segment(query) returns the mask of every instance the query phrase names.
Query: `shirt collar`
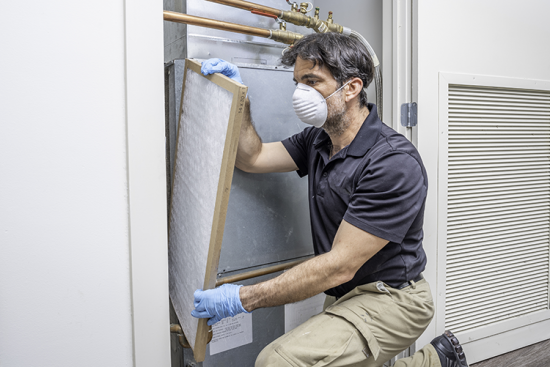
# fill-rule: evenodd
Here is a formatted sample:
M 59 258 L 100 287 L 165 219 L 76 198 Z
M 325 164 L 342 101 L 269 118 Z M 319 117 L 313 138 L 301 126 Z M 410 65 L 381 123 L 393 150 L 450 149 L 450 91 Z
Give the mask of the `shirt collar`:
M 374 145 L 377 140 L 381 130 L 382 122 L 378 117 L 376 105 L 369 103 L 367 106 L 369 110 L 369 114 L 363 123 L 354 139 L 348 147 L 346 155 L 357 156 L 364 156 L 369 149 Z M 317 136 L 314 142 L 314 146 L 317 150 L 322 146 L 330 142 L 330 138 L 326 132 L 323 129 Z

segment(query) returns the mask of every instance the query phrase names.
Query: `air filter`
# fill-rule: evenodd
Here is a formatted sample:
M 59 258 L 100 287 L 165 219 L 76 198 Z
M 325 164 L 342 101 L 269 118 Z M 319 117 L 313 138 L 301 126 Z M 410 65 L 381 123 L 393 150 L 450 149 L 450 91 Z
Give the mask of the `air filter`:
M 207 319 L 197 319 L 191 316 L 191 312 L 194 308 L 194 299 L 193 294 L 196 289 L 213 289 L 215 285 L 230 190 L 247 89 L 247 87 L 220 74 L 203 76 L 200 71 L 200 63 L 186 59 L 172 187 L 169 226 L 169 259 L 170 297 L 184 333 L 192 348 L 196 362 L 204 361 L 208 334 Z

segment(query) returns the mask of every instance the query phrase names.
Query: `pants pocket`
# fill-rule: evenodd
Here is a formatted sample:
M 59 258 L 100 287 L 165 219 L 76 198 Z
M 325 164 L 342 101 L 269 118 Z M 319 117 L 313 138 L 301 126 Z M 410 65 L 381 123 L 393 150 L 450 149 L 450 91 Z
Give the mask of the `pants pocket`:
M 325 311 L 326 313 L 335 315 L 343 318 L 353 325 L 367 342 L 368 348 L 376 361 L 380 353 L 380 346 L 373 333 L 369 327 L 368 322 L 371 316 L 367 313 L 363 314 L 358 314 L 343 306 L 332 306 Z
M 362 366 L 368 357 L 362 352 L 367 345 L 360 332 L 348 321 L 338 316 L 322 313 L 311 318 L 303 324 L 279 338 L 262 350 L 256 362 L 256 367 L 296 367 L 351 366 Z
M 334 345 L 321 353 L 322 354 L 312 353 L 298 353 L 294 350 L 288 350 L 286 345 L 279 346 L 275 351 L 277 353 L 291 365 L 295 367 L 320 367 L 327 366 L 343 355 L 348 348 L 354 337 L 357 338 L 356 333 L 352 333 L 348 338 L 338 345 Z

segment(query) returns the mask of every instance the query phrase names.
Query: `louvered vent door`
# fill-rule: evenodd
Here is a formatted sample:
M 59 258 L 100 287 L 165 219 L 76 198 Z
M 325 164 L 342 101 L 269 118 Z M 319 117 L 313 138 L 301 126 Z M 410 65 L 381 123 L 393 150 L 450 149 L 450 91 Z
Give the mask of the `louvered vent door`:
M 448 97 L 447 247 L 446 266 L 445 328 L 461 332 L 542 310 L 548 310 L 550 221 L 550 91 L 541 91 L 448 84 Z

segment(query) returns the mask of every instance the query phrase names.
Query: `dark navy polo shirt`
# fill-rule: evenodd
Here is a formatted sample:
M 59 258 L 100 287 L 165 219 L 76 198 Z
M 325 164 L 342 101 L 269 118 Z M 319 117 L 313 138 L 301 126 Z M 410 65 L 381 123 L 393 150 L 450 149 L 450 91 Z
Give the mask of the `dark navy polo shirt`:
M 309 203 L 314 251 L 317 256 L 330 251 L 337 231 L 342 219 L 369 233 L 389 241 L 389 243 L 363 265 L 357 272 L 352 280 L 326 291 L 329 295 L 340 297 L 359 285 L 380 280 L 393 287 L 415 278 L 425 269 L 426 256 L 422 246 L 424 209 L 427 192 L 427 175 L 418 151 L 406 138 L 383 123 L 378 117 L 375 104 L 368 104 L 370 112 L 352 143 L 330 158 L 331 141 L 327 133 L 321 128 L 310 127 L 282 142 L 299 168 L 298 173 L 301 177 L 308 175 L 309 183 Z

